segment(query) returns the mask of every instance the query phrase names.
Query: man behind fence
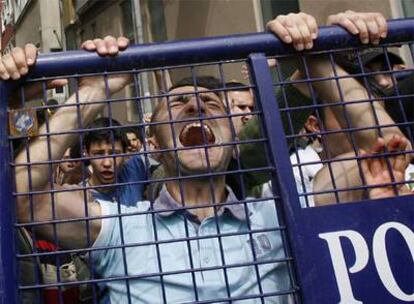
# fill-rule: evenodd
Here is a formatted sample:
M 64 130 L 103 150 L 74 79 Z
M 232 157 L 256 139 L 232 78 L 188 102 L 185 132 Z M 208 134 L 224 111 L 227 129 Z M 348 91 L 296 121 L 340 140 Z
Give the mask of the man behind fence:
M 43 238 L 57 242 L 65 249 L 92 247 L 97 250 L 91 253 L 95 276 L 112 280 L 100 284 L 107 289 L 112 303 L 124 303 L 129 296 L 133 302 L 161 302 L 163 298 L 173 303 L 200 300 L 251 298 L 254 303 L 265 294 L 272 303 L 287 303 L 289 294 L 294 290 L 286 268 L 288 262 L 283 249 L 275 205 L 273 199 L 258 203 L 240 204 L 230 188 L 226 187 L 224 174 L 209 178 L 211 174 L 225 172 L 233 155 L 232 133 L 226 109 L 220 96 L 197 86 L 198 99 L 193 86 L 183 86 L 170 91 L 171 99 L 162 101 L 153 115 L 152 123 L 164 123 L 152 127 L 152 136 L 149 141 L 154 150 L 167 150 L 157 156 L 167 171 L 167 177 L 188 176 L 199 174 L 206 177 L 169 181 L 152 206 L 149 202 L 139 202 L 136 207 L 127 208 L 111 202 L 99 200 L 87 203 L 88 217 L 96 218 L 85 221 L 85 203 L 82 193 L 68 191 L 33 196 L 32 213 L 30 199 L 23 196 L 18 199 L 17 211 L 20 222 L 28 222 L 70 219 L 71 221 L 55 225 L 57 232 L 55 236 L 53 225 L 41 225 L 36 228 L 36 233 Z M 27 168 L 22 167 L 16 168 L 17 192 L 22 193 L 38 189 L 48 190 L 52 187 L 48 182 L 47 165 L 32 165 L 29 174 Z M 49 122 L 49 132 L 60 133 L 77 128 L 78 118 L 77 107 L 63 107 L 56 112 Z M 98 77 L 81 79 L 77 98 L 83 102 L 91 102 L 106 99 L 105 81 Z M 74 136 L 65 134 L 51 140 L 51 159 L 60 159 L 69 145 L 75 140 Z M 37 137 L 30 146 L 31 162 L 47 160 L 45 153 L 48 143 L 47 137 Z M 93 103 L 83 106 L 81 113 L 82 125 L 87 125 L 102 109 L 105 105 Z M 114 94 L 130 82 L 130 76 L 110 76 L 107 82 L 109 91 Z M 107 38 L 96 43 L 98 51 L 102 54 L 123 45 L 124 41 Z M 204 148 L 195 149 L 190 147 L 203 143 L 199 136 L 193 135 L 204 132 L 208 143 L 218 145 L 207 149 L 207 156 Z M 191 120 L 173 125 L 176 137 L 172 136 L 169 120 Z M 16 163 L 26 163 L 26 152 L 17 156 Z M 183 150 L 174 153 L 175 140 Z M 76 99 L 73 95 L 66 103 L 76 105 Z M 17 58 L 20 50 L 15 50 L 15 63 L 25 59 Z M 199 111 L 208 119 L 200 123 Z M 266 231 L 249 235 L 248 230 Z M 224 207 L 211 207 L 224 202 Z M 54 208 L 50 205 L 54 194 Z M 186 238 L 196 238 L 187 243 Z M 219 240 L 218 233 L 224 234 Z M 46 132 L 45 127 L 39 133 Z
M 137 202 L 143 200 L 143 184 L 136 183 L 146 179 L 146 170 L 143 161 L 139 155 L 135 155 L 127 160 L 124 155 L 127 151 L 129 145 L 127 136 L 118 121 L 105 117 L 100 117 L 87 126 L 88 131 L 84 137 L 85 151 L 85 155 L 92 158 L 89 161 L 91 170 L 91 174 L 86 180 L 79 183 L 80 186 L 93 186 L 96 188 L 88 189 L 92 199 L 101 199 L 116 202 L 128 206 L 134 206 Z M 136 182 L 133 184 L 128 184 L 132 182 Z
M 162 100 L 153 115 L 150 144 L 158 154 L 158 158 L 165 167 L 169 179 L 154 204 L 142 201 L 135 207 L 127 208 L 111 202 L 98 200 L 87 204 L 87 222 L 83 197 L 74 192 L 45 193 L 33 195 L 33 201 L 26 196 L 18 196 L 17 212 L 19 220 L 26 223 L 56 220 L 70 220 L 63 223 L 36 226 L 36 231 L 41 237 L 58 242 L 65 248 L 94 248 L 91 254 L 95 275 L 103 279 L 100 284 L 107 287 L 112 303 L 136 302 L 152 303 L 157 302 L 191 302 L 197 300 L 224 301 L 243 299 L 247 302 L 287 303 L 295 289 L 287 270 L 287 260 L 282 242 L 274 199 L 242 204 L 235 198 L 231 189 L 226 187 L 224 175 L 233 153 L 231 130 L 226 108 L 218 95 L 202 87 L 185 86 L 175 88 L 170 91 L 171 98 Z M 273 24 L 272 30 L 287 43 L 293 42 L 297 50 L 310 49 L 317 34 L 317 26 L 313 17 L 303 14 L 289 14 Z M 129 76 L 113 75 L 105 82 L 99 77 L 81 79 L 77 98 L 84 103 L 106 99 L 106 89 L 115 94 L 131 81 Z M 47 161 L 48 143 L 52 159 L 60 159 L 75 137 L 69 133 L 65 133 L 49 142 L 46 136 L 36 138 L 30 145 L 30 159 L 31 163 Z M 16 167 L 17 192 L 22 193 L 35 190 L 47 190 L 51 188 L 48 182 L 49 165 L 31 164 L 30 172 L 24 165 Z M 49 132 L 60 133 L 77 128 L 78 119 L 76 99 L 73 95 L 65 104 L 75 106 L 60 108 L 49 121 Z M 14 78 L 19 71 L 27 72 L 27 62 L 34 63 L 35 51 L 29 46 L 25 52 L 20 49 L 13 52 L 13 64 L 7 62 L 7 70 Z M 89 50 L 97 49 L 101 55 L 114 55 L 127 44 L 125 39 L 108 38 L 90 43 Z M 102 104 L 91 103 L 83 105 L 80 115 L 85 126 L 102 110 Z M 16 159 L 17 164 L 27 163 L 26 153 L 22 152 Z M 214 144 L 208 148 L 196 147 L 204 144 Z M 252 229 L 260 232 L 249 234 Z M 43 126 L 41 133 L 47 131 Z
M 393 152 L 411 149 L 411 145 L 393 120 L 395 116 L 388 113 L 382 102 L 359 102 L 374 99 L 368 92 L 371 88 L 366 88 L 360 81 L 361 77 L 351 78 L 346 68 L 338 65 L 333 66 L 328 57 L 323 55 L 318 57 L 309 55 L 306 72 L 303 66 L 299 66 L 297 71 L 289 78 L 293 81 L 303 80 L 309 77 L 313 79 L 323 78 L 327 80 L 311 82 L 315 94 L 311 95 L 309 83 L 301 82 L 290 84 L 276 91 L 277 99 L 283 101 L 278 105 L 282 108 L 286 107 L 284 101 L 286 97 L 287 108 L 299 106 L 305 108 L 300 111 L 281 111 L 281 114 L 288 112 L 292 121 L 284 120 L 287 135 L 296 134 L 304 125 L 308 117 L 316 108 L 319 113 L 323 129 L 315 131 L 315 135 L 322 135 L 322 145 L 325 158 L 325 165 L 318 169 L 318 174 L 312 180 L 312 187 L 301 187 L 305 176 L 300 176 L 296 181 L 299 194 L 305 188 L 306 192 L 321 192 L 307 198 L 313 202 L 316 198 L 316 205 L 324 205 L 336 202 L 353 202 L 368 197 L 368 193 L 379 193 L 375 191 L 365 191 L 364 177 L 368 172 L 361 172 L 356 158 L 364 151 L 374 153 L 384 149 L 389 152 Z M 384 17 L 378 13 L 361 13 L 349 11 L 333 15 L 329 23 L 340 25 L 353 34 L 358 34 L 362 44 L 378 44 L 380 39 L 387 36 L 387 26 Z M 241 145 L 240 152 L 244 168 L 256 168 L 266 164 L 264 150 L 260 150 L 263 145 L 257 144 Z M 241 140 L 260 138 L 260 128 L 256 117 L 249 121 L 243 129 L 240 135 Z M 266 174 L 255 172 L 245 174 L 252 186 L 259 185 L 269 179 Z M 281 22 L 285 22 L 286 16 L 281 16 L 268 23 L 268 28 L 277 27 Z M 406 187 L 404 182 L 396 185 L 395 194 L 406 194 Z M 323 107 L 303 107 L 312 103 L 316 101 Z M 302 43 L 295 49 L 302 50 L 306 47 L 306 43 Z M 404 168 L 399 167 L 398 171 L 407 167 L 409 156 L 404 161 Z M 337 101 L 343 102 L 341 106 L 334 106 Z M 300 166 L 295 168 L 301 170 L 305 167 Z M 396 105 L 396 113 L 401 108 Z M 351 132 L 344 130 L 351 129 L 356 130 Z M 288 31 L 296 32 L 288 27 Z M 301 204 L 306 205 L 304 199 Z M 386 182 L 391 183 L 392 178 Z M 282 31 L 279 36 L 283 37 Z

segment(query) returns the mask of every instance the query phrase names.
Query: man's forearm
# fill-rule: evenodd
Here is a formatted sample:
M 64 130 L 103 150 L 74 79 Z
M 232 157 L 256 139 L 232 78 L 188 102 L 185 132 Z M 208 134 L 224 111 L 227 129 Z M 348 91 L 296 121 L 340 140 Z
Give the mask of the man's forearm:
M 314 195 L 315 206 L 320 206 L 332 204 L 358 201 L 363 199 L 363 192 L 360 188 L 362 181 L 356 160 L 350 158 L 356 157 L 353 151 L 339 156 L 333 163 L 325 164 L 321 170 L 319 170 L 313 180 L 313 191 L 316 193 L 320 193 Z M 339 160 L 342 158 L 347 160 Z
M 65 151 L 75 140 L 78 135 L 76 133 L 59 135 L 45 136 L 49 133 L 62 133 L 74 130 L 80 128 L 79 121 L 83 127 L 89 123 L 103 108 L 105 104 L 82 104 L 88 102 L 101 100 L 105 99 L 105 93 L 102 89 L 89 87 L 80 87 L 77 95 L 72 95 L 65 104 L 66 106 L 62 107 L 50 118 L 47 131 L 46 124 L 42 126 L 39 131 L 40 136 L 35 138 L 29 145 L 29 162 L 25 150 L 21 151 L 16 158 L 16 165 L 30 162 L 30 177 L 29 175 L 28 166 L 16 166 L 16 187 L 18 192 L 26 192 L 30 190 L 41 190 L 46 186 L 49 180 L 49 164 L 33 165 L 37 162 L 44 162 L 61 159 Z M 31 189 L 29 189 L 29 180 L 31 180 Z
M 387 142 L 394 134 L 403 135 L 397 126 L 396 128 L 394 122 L 385 110 L 382 104 L 378 100 L 374 101 L 366 101 L 372 99 L 367 91 L 355 78 L 351 77 L 339 66 L 335 66 L 335 72 L 330 61 L 323 58 L 312 60 L 309 61 L 309 71 L 311 78 L 333 78 L 329 79 L 313 82 L 313 86 L 317 92 L 319 97 L 327 104 L 343 104 L 336 106 L 332 106 L 331 109 L 340 124 L 342 128 L 355 128 L 361 130 L 355 132 L 355 138 L 359 147 L 367 149 L 376 141 L 381 131 L 381 135 Z M 378 126 L 385 126 L 387 125 L 392 127 L 383 127 L 379 130 Z

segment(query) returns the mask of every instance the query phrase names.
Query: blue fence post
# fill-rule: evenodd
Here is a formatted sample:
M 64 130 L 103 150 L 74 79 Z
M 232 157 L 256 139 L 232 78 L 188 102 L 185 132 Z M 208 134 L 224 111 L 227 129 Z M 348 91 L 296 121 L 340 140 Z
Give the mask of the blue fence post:
M 130 46 L 117 57 L 104 58 L 94 53 L 83 51 L 73 51 L 43 54 L 39 55 L 36 66 L 31 69 L 30 77 L 48 77 L 74 74 L 129 70 L 132 66 L 136 69 L 176 65 L 239 59 L 244 59 L 253 53 L 263 53 L 268 56 L 297 53 L 292 46 L 283 43 L 271 33 L 251 33 L 228 36 L 222 36 L 170 42 L 135 45 Z M 350 34 L 344 29 L 338 26 L 320 27 L 318 39 L 314 43 L 313 51 L 329 50 L 361 46 L 361 42 L 358 37 Z M 394 41 L 405 42 L 412 41 L 414 36 L 414 18 L 390 20 L 388 24 L 388 37 L 381 40 L 381 43 L 389 43 Z
M 6 304 L 17 303 L 17 291 L 18 281 L 16 267 L 16 261 L 15 256 L 16 250 L 14 234 L 14 221 L 15 217 L 13 204 L 14 200 L 12 194 L 13 184 L 10 178 L 11 174 L 10 161 L 10 149 L 8 141 L 8 129 L 7 100 L 10 89 L 4 82 L 0 82 L 0 132 L 0 221 L 0 304 Z
M 262 54 L 255 53 L 249 56 L 252 77 L 256 87 L 255 92 L 256 101 L 259 108 L 263 114 L 262 117 L 265 129 L 265 136 L 268 141 L 269 157 L 275 168 L 272 175 L 272 189 L 274 196 L 280 196 L 282 204 L 278 206 L 283 212 L 283 216 L 279 215 L 279 222 L 281 226 L 285 226 L 289 229 L 293 229 L 294 223 L 290 214 L 299 208 L 299 202 L 298 195 L 294 181 L 292 168 L 289 157 L 289 151 L 286 143 L 284 130 L 278 104 L 275 97 L 271 74 L 266 57 Z M 295 251 L 291 250 L 292 240 L 287 239 L 287 235 L 285 232 L 285 248 L 287 256 L 294 256 L 295 263 L 297 260 L 294 254 Z M 300 284 L 295 273 L 290 273 L 292 280 L 297 284 L 296 288 L 299 289 Z M 286 209 L 291 209 L 288 213 Z

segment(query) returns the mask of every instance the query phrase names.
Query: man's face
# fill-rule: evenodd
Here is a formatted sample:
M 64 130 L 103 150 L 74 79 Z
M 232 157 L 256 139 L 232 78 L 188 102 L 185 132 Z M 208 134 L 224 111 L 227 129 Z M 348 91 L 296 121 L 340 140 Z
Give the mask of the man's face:
M 60 162 L 59 167 L 60 171 L 66 174 L 73 170 L 79 166 L 80 166 L 80 162 L 78 161 L 69 161 L 61 163 Z M 70 148 L 68 148 L 65 153 L 63 157 L 63 159 L 70 159 Z
M 88 156 L 92 157 L 97 156 L 109 156 L 104 158 L 91 159 L 90 161 L 93 171 L 91 176 L 92 184 L 95 185 L 109 184 L 114 183 L 116 179 L 116 175 L 119 171 L 124 162 L 124 157 L 115 157 L 111 155 L 115 155 L 120 154 L 124 152 L 120 141 L 116 141 L 114 144 L 114 149 L 112 148 L 112 144 L 105 141 L 98 142 L 92 142 L 87 152 Z
M 389 89 L 393 87 L 392 74 L 387 72 L 383 72 L 385 73 L 380 73 L 373 76 L 375 82 L 383 89 Z M 386 71 L 388 70 L 386 66 L 385 62 L 378 60 L 379 61 L 370 62 L 367 66 L 368 69 L 373 72 Z M 393 64 L 392 66 L 392 70 L 394 71 L 403 70 L 405 69 L 405 65 L 401 64 Z
M 127 135 L 128 143 L 128 148 L 127 146 L 128 152 L 136 152 L 140 151 L 142 145 L 141 141 L 137 138 L 136 134 L 132 132 L 127 132 L 126 135 Z
M 171 124 L 163 124 L 156 127 L 154 136 L 150 140 L 153 145 L 158 149 L 173 149 L 178 148 L 177 153 L 171 151 L 160 153 L 160 160 L 166 168 L 168 175 L 177 175 L 176 160 L 176 154 L 178 157 L 178 161 L 181 173 L 187 175 L 206 172 L 211 171 L 221 171 L 226 169 L 231 158 L 233 149 L 233 146 L 217 146 L 205 148 L 204 145 L 218 145 L 230 142 L 232 138 L 229 120 L 228 118 L 208 119 L 199 120 L 201 114 L 201 118 L 210 118 L 218 116 L 225 116 L 227 113 L 221 98 L 203 88 L 198 87 L 198 99 L 194 92 L 194 87 L 190 86 L 183 86 L 172 90 L 169 94 L 182 94 L 184 95 L 171 96 L 168 100 L 164 99 L 162 102 L 161 108 L 155 118 L 155 122 L 170 121 L 168 120 L 178 121 Z M 166 107 L 168 103 L 170 110 Z
M 252 116 L 249 114 L 253 111 L 254 105 L 254 100 L 253 96 L 249 90 L 242 90 L 238 91 L 230 91 L 227 93 L 230 106 L 231 106 L 231 114 L 247 114 L 245 115 L 232 117 L 232 121 L 235 129 L 236 134 L 238 134 L 242 128 Z

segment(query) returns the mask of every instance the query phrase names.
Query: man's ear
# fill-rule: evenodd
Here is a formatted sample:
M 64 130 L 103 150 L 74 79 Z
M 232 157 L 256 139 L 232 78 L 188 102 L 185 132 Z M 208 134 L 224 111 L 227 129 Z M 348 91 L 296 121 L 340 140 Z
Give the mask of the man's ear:
M 148 145 L 148 150 L 151 152 L 158 151 L 160 147 L 159 146 L 158 142 L 155 137 L 154 135 L 147 139 Z M 151 153 L 150 156 L 157 161 L 160 162 L 162 153 Z

